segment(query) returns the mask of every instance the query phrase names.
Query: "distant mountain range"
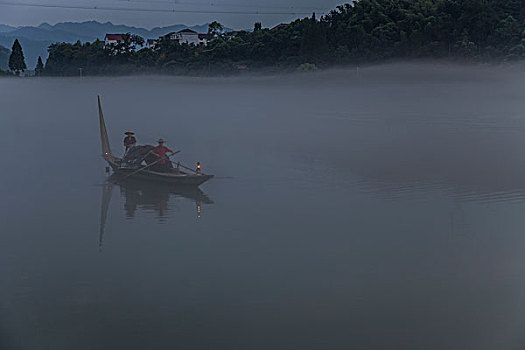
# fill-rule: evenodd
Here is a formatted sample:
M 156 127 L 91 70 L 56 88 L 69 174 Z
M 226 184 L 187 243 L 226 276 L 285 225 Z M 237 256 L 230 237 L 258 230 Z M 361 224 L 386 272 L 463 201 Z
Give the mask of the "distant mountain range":
M 8 26 L 9 25 L 0 24 L 0 33 L 6 32 L 14 30 L 18 29 L 16 27 Z
M 208 29 L 208 24 L 189 26 L 179 24 L 165 27 L 157 27 L 150 30 L 131 26 L 121 25 L 115 25 L 110 22 L 102 23 L 95 21 L 88 21 L 86 22 L 76 23 L 70 22 L 58 23 L 54 25 L 43 23 L 37 27 L 31 26 L 16 27 L 0 24 L 0 45 L 10 49 L 15 39 L 18 38 L 23 48 L 28 68 L 32 69 L 36 64 L 38 56 L 41 56 L 44 61 L 48 57 L 47 49 L 50 44 L 58 42 L 64 42 L 73 43 L 79 40 L 82 42 L 93 41 L 97 39 L 103 40 L 106 33 L 130 33 L 140 35 L 146 39 L 151 38 L 157 38 L 162 35 L 175 31 L 188 28 L 196 31 L 200 33 L 206 33 Z M 5 62 L 0 62 L 0 67 L 5 67 Z

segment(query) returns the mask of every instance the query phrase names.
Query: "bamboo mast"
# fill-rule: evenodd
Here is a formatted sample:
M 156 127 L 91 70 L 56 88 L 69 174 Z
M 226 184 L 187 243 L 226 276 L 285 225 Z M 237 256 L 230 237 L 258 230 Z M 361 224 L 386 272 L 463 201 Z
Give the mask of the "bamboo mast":
M 100 130 L 101 142 L 102 154 L 103 158 L 107 160 L 111 158 L 112 156 L 110 147 L 109 142 L 109 140 L 105 123 L 102 109 L 100 100 L 100 96 L 97 96 L 98 101 L 99 121 Z

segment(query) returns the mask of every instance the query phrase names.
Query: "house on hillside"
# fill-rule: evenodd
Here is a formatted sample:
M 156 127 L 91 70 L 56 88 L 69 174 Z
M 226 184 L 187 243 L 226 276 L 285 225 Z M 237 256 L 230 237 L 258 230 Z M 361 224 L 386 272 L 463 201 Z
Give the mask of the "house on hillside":
M 107 48 L 111 46 L 114 46 L 118 44 L 124 43 L 124 34 L 106 34 L 105 36 L 104 47 Z
M 275 26 L 272 29 L 271 27 L 271 31 L 274 31 L 285 27 L 289 25 L 285 23 L 280 23 L 282 24 L 279 24 Z
M 198 33 L 190 29 L 183 29 L 176 33 L 179 35 L 179 43 L 184 43 L 198 45 L 199 43 Z
M 185 43 L 189 45 L 194 44 L 196 47 L 200 44 L 206 45 L 208 37 L 207 34 L 200 34 L 190 29 L 184 29 L 177 32 L 172 32 L 165 35 L 159 38 L 159 40 L 163 40 L 161 39 L 177 42 L 181 44 Z

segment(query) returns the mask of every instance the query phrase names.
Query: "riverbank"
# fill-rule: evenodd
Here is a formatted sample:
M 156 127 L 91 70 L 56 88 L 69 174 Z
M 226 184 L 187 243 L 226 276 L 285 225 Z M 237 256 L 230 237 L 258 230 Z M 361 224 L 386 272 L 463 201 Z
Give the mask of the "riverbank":
M 421 74 L 427 70 L 431 71 L 436 68 L 451 67 L 455 67 L 471 69 L 491 70 L 496 69 L 522 71 L 525 66 L 525 60 L 515 60 L 493 61 L 487 62 L 459 59 L 390 59 L 390 60 L 362 63 L 330 65 L 318 66 L 314 64 L 303 64 L 297 67 L 266 67 L 251 69 L 248 67 L 238 70 L 224 71 L 186 71 L 182 70 L 169 73 L 151 69 L 150 70 L 117 72 L 114 71 L 110 74 L 101 74 L 89 75 L 84 72 L 78 71 L 76 75 L 58 75 L 48 76 L 44 74 L 39 76 L 35 75 L 18 77 L 9 72 L 0 72 L 0 76 L 4 78 L 32 78 L 36 79 L 45 77 L 50 78 L 88 78 L 153 76 L 157 77 L 220 78 L 251 77 L 267 77 L 278 76 L 322 74 L 336 71 L 347 72 L 352 72 L 358 75 L 366 70 L 371 71 L 384 67 L 391 67 L 391 69 L 396 69 L 393 67 L 418 67 L 417 69 Z

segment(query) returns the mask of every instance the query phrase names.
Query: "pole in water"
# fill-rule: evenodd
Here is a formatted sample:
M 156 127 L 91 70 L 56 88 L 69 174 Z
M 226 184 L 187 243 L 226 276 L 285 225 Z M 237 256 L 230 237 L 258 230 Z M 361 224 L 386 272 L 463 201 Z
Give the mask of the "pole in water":
M 82 74 L 83 68 L 78 68 L 79 72 L 79 77 L 82 78 Z

